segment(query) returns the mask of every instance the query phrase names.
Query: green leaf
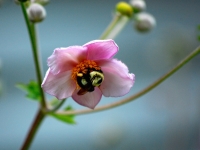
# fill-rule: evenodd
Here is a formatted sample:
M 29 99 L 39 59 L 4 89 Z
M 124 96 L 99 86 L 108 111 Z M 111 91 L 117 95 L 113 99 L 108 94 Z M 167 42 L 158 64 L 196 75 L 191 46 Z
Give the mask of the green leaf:
M 52 113 L 49 115 L 65 123 L 72 124 L 76 124 L 75 119 L 74 121 L 74 116 L 70 115 L 65 115 Z
M 66 111 L 73 110 L 73 109 L 70 105 L 66 107 L 63 109 Z
M 26 97 L 33 100 L 37 100 L 40 101 L 41 99 L 40 89 L 38 88 L 40 88 L 37 82 L 33 80 L 31 80 L 28 84 L 20 83 L 16 85 L 16 87 L 26 92 Z
M 74 119 L 75 116 L 73 115 L 65 115 L 53 113 L 52 113 L 49 115 L 65 123 L 72 124 L 76 124 L 75 120 Z M 73 110 L 74 109 L 70 106 L 66 106 L 68 107 L 64 108 L 65 111 Z

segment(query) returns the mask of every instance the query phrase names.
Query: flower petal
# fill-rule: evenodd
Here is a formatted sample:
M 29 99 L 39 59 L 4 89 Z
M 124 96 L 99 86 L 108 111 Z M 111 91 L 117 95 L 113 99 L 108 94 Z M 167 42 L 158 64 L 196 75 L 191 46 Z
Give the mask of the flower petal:
M 76 88 L 76 84 L 75 83 L 71 78 L 71 71 L 69 71 L 55 75 L 54 76 L 51 72 L 49 68 L 46 73 L 45 77 L 41 86 L 42 86 L 43 90 L 47 93 L 54 96 L 59 99 L 63 99 L 72 96 L 73 93 Z
M 79 104 L 85 106 L 89 108 L 94 109 L 95 107 L 99 102 L 102 96 L 102 94 L 99 88 L 95 87 L 95 90 L 92 92 L 87 92 L 86 94 L 82 95 L 77 95 L 78 90 L 74 91 L 73 95 L 72 96 L 73 99 Z
M 96 40 L 89 42 L 84 45 L 83 46 L 83 47 L 87 47 L 87 51 L 88 53 L 87 55 L 87 59 L 92 60 L 111 59 L 109 58 L 112 58 L 118 51 L 118 47 L 116 43 L 112 40 Z
M 99 64 L 104 75 L 104 80 L 100 86 L 100 88 L 104 96 L 108 97 L 113 96 L 113 97 L 122 96 L 128 93 L 133 85 L 135 80 L 135 76 L 134 74 L 130 74 L 128 73 L 128 69 L 126 65 L 120 61 L 119 61 L 115 59 L 111 60 L 106 60 L 108 61 L 103 60 L 97 63 Z
M 51 71 L 53 74 L 57 74 L 61 72 L 67 71 L 72 69 L 76 64 L 84 59 L 86 59 L 87 52 L 87 48 L 80 46 L 70 46 L 72 47 L 62 48 L 58 48 L 54 50 L 53 54 L 49 57 L 47 63 L 48 61 L 48 66 L 50 67 Z

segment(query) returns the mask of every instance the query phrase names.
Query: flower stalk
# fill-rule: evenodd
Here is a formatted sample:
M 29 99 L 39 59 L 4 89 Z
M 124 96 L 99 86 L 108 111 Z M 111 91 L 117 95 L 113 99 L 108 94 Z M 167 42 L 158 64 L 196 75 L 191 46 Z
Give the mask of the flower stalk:
M 188 62 L 200 53 L 200 46 L 199 46 L 185 58 L 173 68 L 168 72 L 151 84 L 142 90 L 137 93 L 119 101 L 109 104 L 105 105 L 95 108 L 95 110 L 84 109 L 82 110 L 63 111 L 58 111 L 57 114 L 68 115 L 79 115 L 84 114 L 97 112 L 109 109 L 125 104 L 134 100 L 141 96 L 142 96 L 157 86 L 173 74 L 177 71 Z
M 122 30 L 128 22 L 129 22 L 130 18 L 117 12 L 116 12 L 114 17 L 113 18 L 113 19 L 106 29 L 100 37 L 99 39 L 114 39 Z
M 103 33 L 100 38 L 101 39 L 113 39 L 118 35 L 128 22 L 132 16 L 133 14 L 133 9 L 130 4 L 129 4 L 125 2 L 120 2 L 116 4 L 115 11 L 113 19 L 107 28 Z
M 30 22 L 28 18 L 28 16 L 26 10 L 26 9 L 23 2 L 21 2 L 21 6 L 22 10 L 26 23 L 28 30 L 28 31 L 30 38 L 32 49 L 34 60 L 36 72 L 36 75 L 40 91 L 41 95 L 41 106 L 44 108 L 46 108 L 45 97 L 44 93 L 41 87 L 40 86 L 42 82 L 42 71 L 40 63 L 38 47 L 37 42 L 37 37 L 36 33 L 35 24 Z
M 41 87 L 40 86 L 42 82 L 42 72 L 39 57 L 40 59 L 39 54 L 37 42 L 37 37 L 36 33 L 35 24 L 31 23 L 28 18 L 27 12 L 23 2 L 20 2 L 21 7 L 28 30 L 29 35 L 31 43 L 33 55 L 35 65 L 36 73 L 37 80 L 41 95 L 41 100 L 40 102 L 41 106 L 39 109 L 35 119 L 31 127 L 23 144 L 21 149 L 24 150 L 30 149 L 29 148 L 39 127 L 41 123 L 45 117 L 45 114 L 41 111 L 44 109 L 46 109 L 45 95 Z

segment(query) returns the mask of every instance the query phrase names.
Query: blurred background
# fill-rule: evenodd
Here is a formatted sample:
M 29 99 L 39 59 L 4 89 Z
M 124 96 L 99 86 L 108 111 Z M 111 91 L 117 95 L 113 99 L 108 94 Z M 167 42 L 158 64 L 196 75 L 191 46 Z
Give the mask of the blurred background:
M 92 114 L 81 115 L 76 117 L 77 125 L 68 125 L 49 117 L 46 118 L 40 128 L 31 147 L 32 150 L 38 149 L 61 150 L 67 149 L 74 150 L 86 149 L 91 150 L 120 150 L 124 149 L 145 150 L 200 150 L 200 89 L 200 56 L 197 56 L 172 76 L 150 92 L 134 101 L 116 108 Z M 133 27 L 133 22 L 129 22 L 128 24 L 115 40 L 121 50 L 115 57 L 121 60 L 128 66 L 130 71 L 136 75 L 136 82 L 129 94 L 134 94 L 153 82 L 159 77 L 165 73 L 199 45 L 197 25 L 200 24 L 200 0 L 146 0 L 147 8 L 147 12 L 152 14 L 156 19 L 157 25 L 151 32 L 144 34 L 138 33 Z M 35 71 L 29 39 L 27 31 L 20 6 L 16 5 L 12 0 L 1 0 L 0 7 L 0 91 L 0 150 L 14 150 L 20 148 L 38 108 L 38 104 L 25 98 L 24 93 L 15 87 L 15 84 L 21 82 L 28 83 L 30 79 L 35 79 Z M 49 4 L 45 6 L 47 13 L 47 17 L 42 23 L 38 24 L 39 40 L 42 58 L 44 73 L 47 69 L 46 61 L 56 47 L 65 47 L 73 45 L 82 45 L 91 40 L 98 39 L 111 20 L 113 15 L 114 8 L 118 0 L 86 0 L 82 1 L 74 0 L 51 0 Z M 122 98 L 107 98 L 103 98 L 98 106 L 119 100 Z M 84 108 L 75 103 L 71 98 L 66 103 L 77 109 Z

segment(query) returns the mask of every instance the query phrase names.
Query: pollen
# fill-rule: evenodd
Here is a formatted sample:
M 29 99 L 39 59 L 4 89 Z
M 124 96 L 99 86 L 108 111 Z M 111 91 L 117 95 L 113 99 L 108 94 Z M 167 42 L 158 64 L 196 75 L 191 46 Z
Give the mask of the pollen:
M 77 77 L 82 77 L 84 75 L 88 74 L 93 71 L 97 71 L 102 69 L 96 64 L 97 63 L 91 60 L 85 60 L 83 61 L 78 64 L 72 69 L 72 73 L 71 77 L 77 84 Z M 78 83 L 77 86 L 79 89 Z

